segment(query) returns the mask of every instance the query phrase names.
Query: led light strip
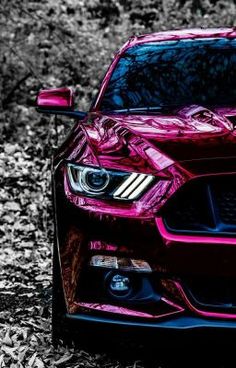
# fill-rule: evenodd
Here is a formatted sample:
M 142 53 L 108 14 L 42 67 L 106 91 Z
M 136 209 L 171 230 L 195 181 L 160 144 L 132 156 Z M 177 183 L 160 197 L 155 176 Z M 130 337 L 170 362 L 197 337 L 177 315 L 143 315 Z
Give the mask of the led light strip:
M 149 184 L 150 183 L 152 182 L 153 178 L 150 174 L 149 176 L 147 176 L 139 186 L 130 194 L 128 199 L 134 199 L 139 196 L 142 192 Z
M 144 179 L 146 175 L 144 174 L 140 174 L 130 186 L 121 194 L 121 198 L 129 198 L 129 196 L 137 187 Z
M 151 182 L 154 178 L 152 175 L 140 174 L 134 173 L 129 176 L 129 178 L 125 180 L 123 184 L 113 193 L 113 197 L 115 198 L 126 199 L 134 199 L 139 196 L 142 192 Z
M 116 197 L 120 196 L 121 193 L 126 190 L 129 185 L 138 177 L 138 174 L 136 173 L 132 173 L 123 183 L 113 194 L 114 197 Z

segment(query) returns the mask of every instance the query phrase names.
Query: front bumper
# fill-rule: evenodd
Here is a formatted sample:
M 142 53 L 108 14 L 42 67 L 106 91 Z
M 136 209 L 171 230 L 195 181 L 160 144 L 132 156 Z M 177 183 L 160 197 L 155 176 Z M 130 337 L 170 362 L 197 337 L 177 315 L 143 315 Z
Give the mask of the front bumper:
M 69 320 L 74 322 L 78 321 L 82 322 L 86 322 L 99 324 L 103 324 L 111 326 L 120 326 L 134 328 L 153 329 L 161 331 L 182 331 L 205 330 L 223 330 L 232 329 L 236 331 L 236 321 L 223 320 L 211 319 L 207 319 L 194 316 L 180 316 L 165 320 L 152 322 L 148 321 L 143 321 L 121 320 L 115 316 L 109 317 L 98 316 L 89 314 L 71 314 L 67 313 L 65 317 Z
M 181 280 L 185 277 L 200 277 L 204 279 L 214 276 L 236 278 L 236 272 L 234 261 L 236 254 L 235 239 L 231 238 L 227 243 L 223 239 L 212 242 L 206 238 L 199 242 L 191 242 L 191 239 L 169 238 L 156 219 L 136 219 L 97 214 L 96 213 L 69 203 L 64 194 L 63 186 L 58 185 L 56 189 L 56 214 L 57 240 L 61 263 L 61 268 L 65 298 L 68 312 L 65 317 L 69 320 L 93 322 L 100 324 L 123 326 L 152 328 L 162 330 L 171 330 L 232 329 L 236 327 L 236 310 L 227 311 L 210 309 L 202 310 L 191 303 L 186 295 L 182 293 Z M 81 282 L 85 266 L 93 254 L 117 255 L 148 260 L 161 280 L 166 280 L 163 285 L 165 290 L 160 300 L 169 300 L 167 311 L 162 304 L 160 309 L 152 310 L 151 316 L 147 310 L 144 302 L 140 312 L 140 304 L 129 302 L 129 306 L 113 300 L 102 300 L 93 294 L 91 283 Z M 113 306 L 113 311 L 100 308 L 104 305 Z M 118 308 L 122 308 L 122 313 L 117 312 Z M 93 308 L 89 308 L 89 304 L 93 304 Z

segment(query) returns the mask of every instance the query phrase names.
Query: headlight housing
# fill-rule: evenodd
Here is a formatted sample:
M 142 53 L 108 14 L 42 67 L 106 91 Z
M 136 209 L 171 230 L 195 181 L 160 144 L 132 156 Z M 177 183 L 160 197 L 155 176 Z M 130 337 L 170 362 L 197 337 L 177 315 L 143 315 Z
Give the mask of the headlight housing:
M 133 173 L 107 169 L 95 167 L 83 166 L 67 163 L 67 173 L 71 189 L 75 193 L 80 193 L 87 196 L 110 199 L 123 200 L 134 200 L 141 196 L 141 195 L 155 179 L 153 175 L 137 173 Z

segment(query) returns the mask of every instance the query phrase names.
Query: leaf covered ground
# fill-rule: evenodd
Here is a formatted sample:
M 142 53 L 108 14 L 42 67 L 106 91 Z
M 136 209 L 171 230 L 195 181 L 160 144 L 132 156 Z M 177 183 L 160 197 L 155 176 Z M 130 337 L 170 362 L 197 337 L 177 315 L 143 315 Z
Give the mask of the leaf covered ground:
M 49 118 L 38 116 L 30 105 L 38 89 L 42 87 L 59 87 L 65 85 L 77 86 L 79 107 L 85 110 L 98 90 L 99 81 L 111 59 L 113 53 L 131 34 L 157 31 L 165 29 L 201 26 L 231 26 L 235 23 L 236 5 L 234 0 L 169 0 L 136 0 L 93 0 L 44 0 L 40 1 L 28 0 L 0 0 L 0 106 L 1 110 L 0 161 L 0 362 L 0 368 L 30 367 L 34 368 L 53 367 L 144 367 L 146 362 L 133 359 L 125 363 L 102 353 L 91 353 L 61 345 L 55 350 L 51 344 L 50 320 L 51 310 L 51 253 L 53 233 L 50 180 L 50 158 L 56 143 L 55 127 Z M 153 367 L 159 367 L 157 351 L 151 360 Z M 60 140 L 67 131 L 60 123 L 58 128 Z

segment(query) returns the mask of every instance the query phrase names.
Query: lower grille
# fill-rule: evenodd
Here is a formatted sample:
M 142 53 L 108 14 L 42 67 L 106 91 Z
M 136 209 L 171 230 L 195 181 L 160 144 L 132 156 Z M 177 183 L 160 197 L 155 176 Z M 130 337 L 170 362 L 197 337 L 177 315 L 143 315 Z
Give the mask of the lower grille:
M 208 279 L 188 279 L 183 282 L 184 290 L 193 305 L 205 309 L 219 309 L 223 311 L 228 309 L 232 309 L 236 310 L 236 280 L 228 279 L 212 279 L 206 278 Z
M 194 179 L 185 184 L 168 202 L 163 211 L 162 216 L 167 229 L 172 232 L 185 233 L 198 233 L 224 235 L 236 235 L 236 175 L 226 175 L 224 176 L 218 176 Z

